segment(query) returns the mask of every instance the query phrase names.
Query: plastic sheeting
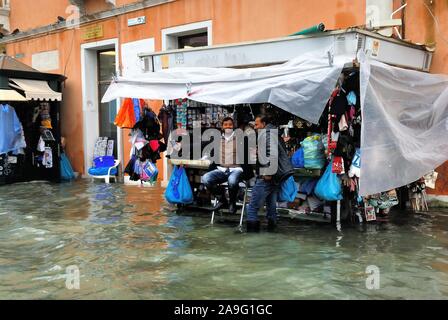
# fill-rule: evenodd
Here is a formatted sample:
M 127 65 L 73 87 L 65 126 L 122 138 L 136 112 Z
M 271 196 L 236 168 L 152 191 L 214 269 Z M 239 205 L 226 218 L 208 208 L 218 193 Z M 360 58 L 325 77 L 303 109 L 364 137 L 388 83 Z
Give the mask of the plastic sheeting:
M 379 62 L 366 60 L 361 65 L 361 100 L 363 121 L 362 125 L 360 194 L 364 196 L 393 189 L 412 183 L 448 160 L 448 77 L 443 75 L 435 75 L 388 66 Z
M 328 54 L 329 50 L 319 52 L 314 52 L 301 56 L 286 63 L 267 67 L 241 69 L 219 68 L 176 68 L 147 74 L 137 79 L 133 79 L 120 77 L 112 83 L 103 97 L 102 102 L 108 102 L 115 99 L 129 97 L 147 99 L 167 99 L 188 98 L 198 102 L 222 105 L 227 105 L 253 103 L 270 103 L 282 109 L 313 123 L 318 123 L 319 119 L 343 69 L 344 64 L 353 60 L 348 57 L 338 56 L 333 58 L 331 64 Z

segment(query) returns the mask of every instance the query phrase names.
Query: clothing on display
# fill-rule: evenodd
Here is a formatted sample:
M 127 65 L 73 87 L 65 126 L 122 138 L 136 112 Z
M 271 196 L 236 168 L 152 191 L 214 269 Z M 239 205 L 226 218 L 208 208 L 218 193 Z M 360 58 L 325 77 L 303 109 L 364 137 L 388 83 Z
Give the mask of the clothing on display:
M 26 143 L 24 137 L 22 125 L 18 117 L 14 108 L 9 105 L 0 105 L 0 154 L 4 154 L 9 152 L 18 153 L 21 149 L 26 148 Z
M 176 114 L 174 106 L 170 102 L 168 106 L 164 104 L 161 108 L 159 112 L 158 117 L 162 125 L 162 130 L 163 138 L 165 143 L 168 143 L 169 136 L 170 134 L 173 130 L 175 125 L 174 121 L 176 117 Z

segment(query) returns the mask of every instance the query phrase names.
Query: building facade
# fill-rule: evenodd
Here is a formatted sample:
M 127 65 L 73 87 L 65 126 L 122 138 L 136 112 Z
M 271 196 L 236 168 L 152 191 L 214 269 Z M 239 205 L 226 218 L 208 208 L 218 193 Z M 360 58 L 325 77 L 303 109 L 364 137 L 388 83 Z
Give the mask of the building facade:
M 144 67 L 137 54 L 190 47 L 234 43 L 283 37 L 302 29 L 323 22 L 328 30 L 368 25 L 373 20 L 389 21 L 393 12 L 406 4 L 405 8 L 391 18 L 403 20 L 398 30 L 403 38 L 414 43 L 425 44 L 435 50 L 431 68 L 432 73 L 448 73 L 448 0 L 313 0 L 148 0 L 144 1 L 126 0 L 2 0 L 0 4 L 0 24 L 2 24 L 1 47 L 7 54 L 41 71 L 59 73 L 68 77 L 64 89 L 64 104 L 62 110 L 62 134 L 67 140 L 66 152 L 71 161 L 75 171 L 85 174 L 88 163 L 86 155 L 99 135 L 117 136 L 117 153 L 125 164 L 129 156 L 128 130 L 116 130 L 112 123 L 117 106 L 113 104 L 101 104 L 100 99 L 114 74 L 131 76 L 143 72 Z M 435 193 L 448 198 L 448 164 L 438 169 L 440 176 Z M 152 106 L 156 109 L 160 102 L 154 102 Z

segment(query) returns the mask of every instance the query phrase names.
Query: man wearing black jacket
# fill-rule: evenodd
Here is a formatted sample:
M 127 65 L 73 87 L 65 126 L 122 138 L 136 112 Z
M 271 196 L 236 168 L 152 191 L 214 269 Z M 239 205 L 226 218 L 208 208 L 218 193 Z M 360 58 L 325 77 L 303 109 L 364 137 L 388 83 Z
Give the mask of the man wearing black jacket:
M 278 134 L 278 130 L 270 121 L 269 116 L 261 115 L 255 119 L 255 127 L 259 134 L 258 141 L 258 152 L 259 160 L 257 163 L 257 178 L 256 183 L 252 190 L 252 193 L 247 213 L 247 232 L 258 232 L 260 229 L 260 222 L 257 214 L 266 202 L 266 207 L 268 223 L 268 230 L 275 230 L 277 218 L 277 199 L 281 183 L 290 177 L 294 171 L 286 150 L 285 144 Z M 264 156 L 263 154 L 262 149 L 266 152 Z M 277 160 L 277 163 L 272 162 Z

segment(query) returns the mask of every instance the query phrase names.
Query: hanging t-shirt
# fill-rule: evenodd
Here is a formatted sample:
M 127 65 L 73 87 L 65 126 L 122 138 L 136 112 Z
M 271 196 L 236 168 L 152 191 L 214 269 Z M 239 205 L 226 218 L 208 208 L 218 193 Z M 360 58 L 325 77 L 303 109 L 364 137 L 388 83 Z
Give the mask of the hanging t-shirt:
M 27 147 L 24 139 L 22 125 L 13 107 L 6 105 L 0 105 L 0 154 L 7 153 L 11 151 L 17 152 L 19 149 Z

